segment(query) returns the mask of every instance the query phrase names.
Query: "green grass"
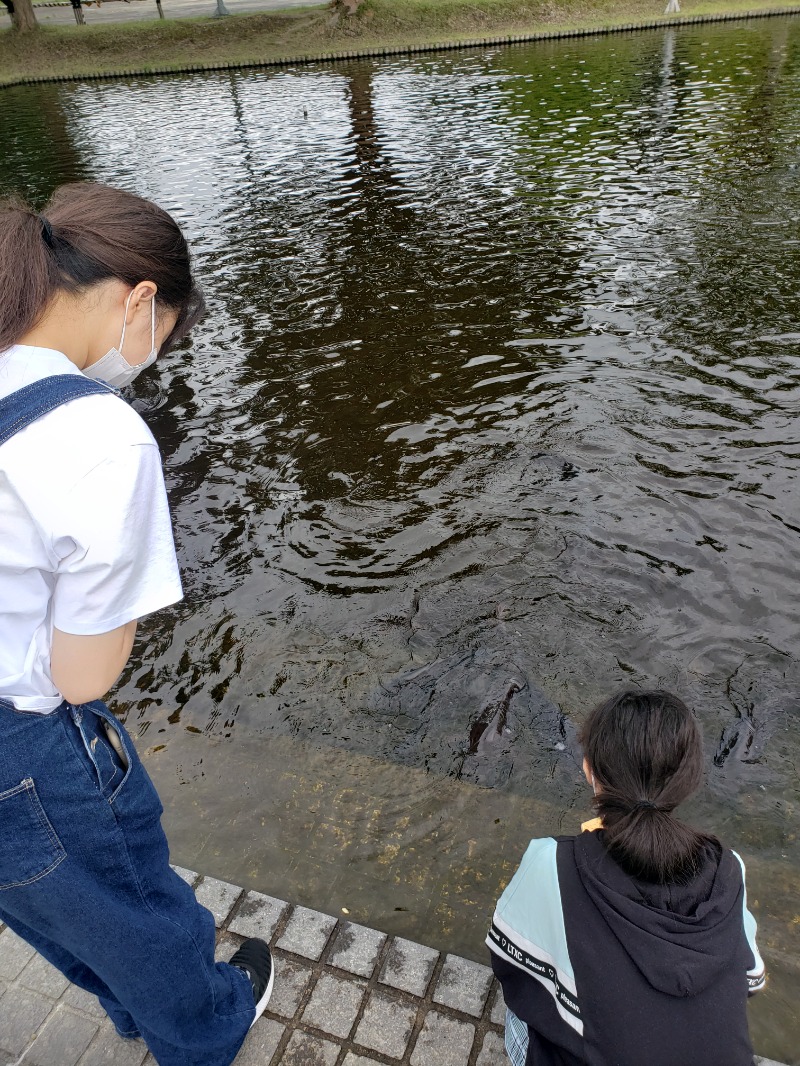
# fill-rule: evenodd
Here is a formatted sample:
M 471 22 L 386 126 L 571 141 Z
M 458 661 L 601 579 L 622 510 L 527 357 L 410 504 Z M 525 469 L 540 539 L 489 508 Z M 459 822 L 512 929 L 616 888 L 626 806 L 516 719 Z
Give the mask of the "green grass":
M 219 19 L 205 18 L 74 26 L 45 26 L 22 36 L 11 29 L 0 31 L 0 86 L 23 77 L 83 75 L 204 65 L 257 63 L 307 55 L 375 48 L 449 43 L 499 35 L 600 28 L 661 17 L 667 0 L 433 0 L 368 0 L 355 16 L 341 16 L 334 22 L 330 7 L 299 8 Z M 684 15 L 733 13 L 795 6 L 787 0 L 685 0 L 681 7 Z

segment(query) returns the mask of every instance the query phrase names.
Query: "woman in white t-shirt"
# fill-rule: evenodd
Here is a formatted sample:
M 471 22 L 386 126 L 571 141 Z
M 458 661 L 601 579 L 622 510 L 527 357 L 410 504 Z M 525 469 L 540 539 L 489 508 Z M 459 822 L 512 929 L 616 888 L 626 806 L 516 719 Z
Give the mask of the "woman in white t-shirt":
M 0 204 L 0 736 L 0 918 L 76 984 L 98 996 L 121 1037 L 143 1037 L 160 1066 L 229 1066 L 251 1025 L 265 1007 L 273 984 L 268 945 L 247 940 L 229 963 L 214 964 L 214 920 L 169 866 L 159 799 L 128 734 L 101 701 L 129 659 L 139 618 L 182 598 L 158 447 L 145 424 L 115 391 L 185 336 L 203 312 L 203 300 L 193 280 L 188 247 L 175 221 L 155 204 L 118 189 L 89 183 L 62 186 L 40 216 L 16 201 Z

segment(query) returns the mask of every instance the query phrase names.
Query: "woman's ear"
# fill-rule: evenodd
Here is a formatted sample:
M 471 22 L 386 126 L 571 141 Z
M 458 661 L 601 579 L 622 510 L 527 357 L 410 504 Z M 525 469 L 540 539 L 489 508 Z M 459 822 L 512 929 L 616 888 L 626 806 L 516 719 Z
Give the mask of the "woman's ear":
M 127 310 L 126 321 L 130 325 L 141 307 L 146 305 L 148 316 L 150 313 L 150 303 L 158 291 L 155 283 L 149 280 L 145 280 L 137 284 L 130 292 L 126 301 Z
M 597 782 L 594 774 L 585 756 L 582 765 L 583 772 L 587 781 L 590 785 L 595 796 L 598 794 Z
M 586 779 L 587 783 L 594 787 L 594 777 L 587 759 L 584 756 L 583 760 L 582 765 L 583 772 Z

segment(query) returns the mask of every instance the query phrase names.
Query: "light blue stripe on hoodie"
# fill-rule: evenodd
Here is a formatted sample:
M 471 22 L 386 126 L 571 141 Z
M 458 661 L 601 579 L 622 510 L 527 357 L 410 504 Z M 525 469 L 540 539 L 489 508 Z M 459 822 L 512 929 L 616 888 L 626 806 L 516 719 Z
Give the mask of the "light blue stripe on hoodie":
M 573 968 L 568 951 L 556 860 L 557 842 L 552 838 L 540 838 L 531 842 L 515 875 L 500 898 L 486 943 L 490 950 L 539 982 L 552 996 L 558 1013 L 579 1035 L 583 1035 L 583 1024 L 578 1001 Z
M 531 841 L 517 871 L 498 902 L 495 915 L 506 932 L 512 931 L 529 945 L 541 949 L 558 972 L 561 979 L 572 994 L 576 994 L 573 966 L 569 957 L 556 861 L 557 843 L 554 838 L 539 838 Z

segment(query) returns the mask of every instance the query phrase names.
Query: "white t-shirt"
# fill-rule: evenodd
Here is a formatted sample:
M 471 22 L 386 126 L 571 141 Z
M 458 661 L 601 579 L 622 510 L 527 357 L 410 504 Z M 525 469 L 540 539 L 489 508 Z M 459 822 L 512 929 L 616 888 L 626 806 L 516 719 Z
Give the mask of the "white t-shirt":
M 182 599 L 182 594 L 159 452 L 154 438 L 138 414 L 120 398 L 112 394 L 80 397 L 46 414 L 0 446 L 0 696 L 21 710 L 48 713 L 62 701 L 49 672 L 53 628 L 75 635 L 102 634 Z M 44 377 L 81 372 L 62 352 L 19 344 L 0 356 L 0 399 Z

